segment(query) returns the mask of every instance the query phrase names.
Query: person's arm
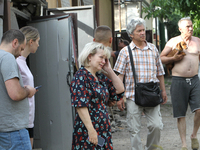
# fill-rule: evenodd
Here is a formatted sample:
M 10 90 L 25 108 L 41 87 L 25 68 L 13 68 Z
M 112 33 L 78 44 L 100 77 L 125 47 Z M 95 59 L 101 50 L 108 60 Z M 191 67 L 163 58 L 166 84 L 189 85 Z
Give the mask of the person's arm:
M 157 76 L 157 77 L 160 82 L 160 86 L 162 93 L 163 103 L 161 104 L 165 104 L 167 101 L 167 96 L 165 88 L 164 80 L 164 76 L 162 74 L 161 76 Z
M 87 129 L 89 137 L 89 142 L 90 142 L 96 145 L 98 144 L 97 133 L 93 126 L 93 124 L 92 124 L 88 109 L 87 107 L 77 107 L 76 109 L 80 117 L 84 124 Z
M 200 54 L 199 56 L 199 62 L 200 60 Z
M 122 99 L 121 99 L 117 102 L 118 110 L 119 108 L 122 112 L 125 108 L 125 105 L 123 97 Z M 123 82 L 124 75 L 123 74 L 119 74 L 118 76 L 121 81 Z
M 19 79 L 17 78 L 11 78 L 13 79 L 6 80 L 5 83 L 6 88 L 9 96 L 12 100 L 17 101 L 23 100 L 23 99 L 27 97 L 31 97 L 36 93 L 36 89 L 28 85 L 24 87 L 21 86 L 19 82 Z
M 178 50 L 175 55 L 171 57 L 167 57 L 168 53 L 172 50 L 172 48 L 168 46 L 165 46 L 165 47 L 161 53 L 160 56 L 162 63 L 165 64 L 171 63 L 182 60 L 184 56 L 179 54 L 178 55 Z
M 111 56 L 115 58 L 116 58 L 115 52 L 117 51 L 111 51 Z
M 120 79 L 116 74 L 111 67 L 110 63 L 108 59 L 106 59 L 106 63 L 103 68 L 105 70 L 107 74 L 105 74 L 108 78 L 112 80 L 113 86 L 115 87 L 117 95 L 118 94 L 123 93 L 124 91 L 123 78 L 121 81 Z

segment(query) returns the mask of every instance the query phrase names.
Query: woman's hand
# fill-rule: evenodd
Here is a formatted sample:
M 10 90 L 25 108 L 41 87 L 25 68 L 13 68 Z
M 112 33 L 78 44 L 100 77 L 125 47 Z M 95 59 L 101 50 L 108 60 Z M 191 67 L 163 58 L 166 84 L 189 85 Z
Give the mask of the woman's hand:
M 89 140 L 89 142 L 93 143 L 95 145 L 99 144 L 98 143 L 97 133 L 96 130 L 92 129 L 90 130 L 88 130 Z
M 119 108 L 122 112 L 125 108 L 125 105 L 123 97 L 121 100 L 117 102 L 118 110 Z
M 116 101 L 112 101 L 108 100 L 107 106 L 111 107 L 115 105 L 116 103 Z
M 76 109 L 81 119 L 86 127 L 88 132 L 89 142 L 94 143 L 92 144 L 96 145 L 98 144 L 97 133 L 93 126 L 93 125 L 91 121 L 90 114 L 89 116 L 88 108 L 86 107 L 77 107 Z
M 105 63 L 106 62 L 103 67 L 102 69 L 108 73 L 109 71 L 110 73 L 111 68 L 112 70 L 110 63 L 108 59 L 105 59 Z

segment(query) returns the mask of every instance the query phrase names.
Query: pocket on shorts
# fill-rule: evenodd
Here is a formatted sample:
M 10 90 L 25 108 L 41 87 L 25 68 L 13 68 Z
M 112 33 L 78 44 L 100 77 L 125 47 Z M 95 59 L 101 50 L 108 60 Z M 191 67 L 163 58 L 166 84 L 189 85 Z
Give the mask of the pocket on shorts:
M 12 144 L 11 143 L 11 137 L 10 133 L 5 132 L 1 132 L 0 135 L 0 148 L 4 148 L 6 150 L 10 148 L 11 148 Z

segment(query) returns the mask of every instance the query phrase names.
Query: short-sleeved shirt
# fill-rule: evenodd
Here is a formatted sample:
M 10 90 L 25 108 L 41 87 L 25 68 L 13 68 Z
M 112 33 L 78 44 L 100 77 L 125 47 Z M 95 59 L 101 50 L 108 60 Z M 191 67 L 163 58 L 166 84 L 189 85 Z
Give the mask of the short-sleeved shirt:
M 113 85 L 111 80 L 101 73 L 97 73 L 96 75 L 98 79 L 97 81 L 92 74 L 87 70 L 83 67 L 81 67 L 76 73 L 71 83 L 70 92 L 71 92 L 72 104 L 73 107 L 87 107 L 90 115 L 91 121 L 98 135 L 105 139 L 105 145 L 101 148 L 100 146 L 96 146 L 96 147 L 88 141 L 88 132 L 84 124 L 79 116 L 77 112 L 76 113 L 75 121 L 74 126 L 73 137 L 72 148 L 73 150 L 78 149 L 85 150 L 89 149 L 96 150 L 111 150 L 113 149 L 111 136 L 111 130 L 109 118 L 106 104 L 107 104 L 108 100 L 116 101 L 121 100 L 119 99 L 123 97 L 123 94 L 118 95 L 116 94 L 116 90 Z
M 147 42 L 147 46 L 146 46 L 142 49 L 141 49 L 135 45 L 132 41 L 129 45 L 132 51 L 133 59 L 135 68 L 135 72 L 137 76 L 137 82 L 145 83 L 148 82 L 159 82 L 158 78 L 156 77 L 159 76 L 164 75 L 164 69 L 162 63 L 160 59 L 159 53 L 155 45 L 152 44 Z M 114 67 L 114 70 L 119 73 L 125 75 L 125 87 L 126 91 L 125 94 L 126 98 L 132 99 L 134 101 L 135 90 L 134 89 L 134 79 L 131 64 L 128 50 L 128 46 L 125 46 L 120 52 L 117 60 Z
M 29 85 L 33 87 L 34 87 L 34 79 L 32 74 L 28 66 L 27 67 L 26 58 L 23 56 L 19 56 L 16 60 L 21 74 L 24 86 L 25 85 Z M 32 128 L 34 127 L 35 108 L 35 97 L 34 95 L 30 98 L 28 98 L 29 104 L 29 126 L 27 127 Z
M 23 84 L 19 70 L 14 56 L 10 53 L 3 50 L 0 50 L 0 132 L 7 132 L 19 130 L 28 127 L 28 120 L 29 106 L 27 97 L 23 100 L 19 101 L 13 101 L 9 96 L 5 85 L 5 81 L 10 80 L 8 79 L 18 78 L 21 86 L 23 86 Z

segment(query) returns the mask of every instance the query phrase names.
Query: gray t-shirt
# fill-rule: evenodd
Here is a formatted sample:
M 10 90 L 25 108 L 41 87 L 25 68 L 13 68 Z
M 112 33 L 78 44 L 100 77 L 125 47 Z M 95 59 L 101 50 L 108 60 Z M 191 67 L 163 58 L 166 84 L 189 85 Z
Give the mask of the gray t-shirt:
M 24 100 L 18 101 L 13 101 L 9 96 L 6 89 L 5 85 L 5 81 L 17 77 L 19 80 L 21 86 L 23 86 L 22 79 L 15 58 L 12 54 L 7 52 L 3 50 L 0 50 L 0 132 L 6 132 L 19 130 L 28 127 L 29 107 L 28 100 L 26 97 Z

